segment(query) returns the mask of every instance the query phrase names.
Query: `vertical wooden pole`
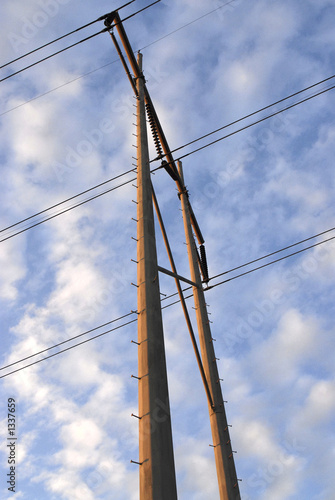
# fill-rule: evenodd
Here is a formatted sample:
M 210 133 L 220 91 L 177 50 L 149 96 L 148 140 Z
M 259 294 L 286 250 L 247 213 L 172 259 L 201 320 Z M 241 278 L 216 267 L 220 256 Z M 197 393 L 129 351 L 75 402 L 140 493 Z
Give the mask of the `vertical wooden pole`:
M 138 314 L 138 322 L 139 406 L 139 447 L 140 477 L 140 500 L 176 500 L 177 496 L 168 387 L 160 296 L 152 198 L 147 132 L 144 97 L 144 79 L 142 73 L 142 54 L 138 54 L 137 62 L 140 70 L 140 74 L 136 81 L 138 95 L 137 100 L 137 148 L 138 168 L 137 185 L 138 197 L 137 226 Z

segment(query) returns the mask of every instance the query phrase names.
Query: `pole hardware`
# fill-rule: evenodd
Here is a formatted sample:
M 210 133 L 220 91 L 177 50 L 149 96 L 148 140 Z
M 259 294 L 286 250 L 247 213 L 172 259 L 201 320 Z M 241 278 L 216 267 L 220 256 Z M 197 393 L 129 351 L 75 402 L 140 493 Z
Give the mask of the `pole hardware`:
M 104 24 L 108 29 L 112 29 L 112 24 L 115 18 L 117 13 L 116 11 L 112 11 L 112 12 L 108 14 L 99 20 L 103 20 L 104 18 Z
M 138 380 L 141 380 L 141 377 L 138 377 L 134 375 L 131 375 L 131 378 L 134 378 Z
M 142 342 L 138 342 L 131 340 L 131 343 L 136 344 L 138 346 L 139 346 L 145 342 L 146 342 L 149 340 L 147 339 L 143 340 Z M 141 314 L 139 313 L 138 313 L 136 314 Z
M 198 287 L 198 285 L 192 281 L 185 278 L 181 276 L 175 272 L 170 271 L 160 266 L 158 266 L 158 271 L 159 271 L 170 276 L 174 277 L 174 278 L 184 282 L 193 286 Z
M 131 460 L 130 459 L 130 463 L 132 463 L 140 466 L 144 464 L 144 463 L 149 461 L 149 459 L 144 460 L 143 462 L 139 462 Z
M 131 416 L 136 418 L 140 420 L 143 418 L 141 417 L 140 417 L 132 413 Z

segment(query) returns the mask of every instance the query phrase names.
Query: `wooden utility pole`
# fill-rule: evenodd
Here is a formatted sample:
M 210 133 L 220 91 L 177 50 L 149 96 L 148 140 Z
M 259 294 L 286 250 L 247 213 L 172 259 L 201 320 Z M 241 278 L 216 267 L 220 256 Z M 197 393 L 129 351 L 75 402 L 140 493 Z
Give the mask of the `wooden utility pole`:
M 231 445 L 229 429 L 226 417 L 220 382 L 210 326 L 199 267 L 197 249 L 192 230 L 187 189 L 184 187 L 179 193 L 181 201 L 184 224 L 190 269 L 191 279 L 197 286 L 193 286 L 193 291 L 198 329 L 202 361 L 213 404 L 213 406 L 208 404 L 216 466 L 221 500 L 239 500 L 240 496 L 238 482 L 235 468 L 233 452 Z M 178 162 L 178 168 L 183 187 L 185 186 L 181 162 Z
M 192 228 L 202 249 L 204 240 L 189 201 L 184 182 L 181 162 L 176 168 L 174 160 L 144 80 L 142 72 L 142 54 L 136 59 L 121 21 L 118 12 L 113 12 L 105 22 L 137 99 L 137 146 L 138 172 L 137 176 L 138 198 L 137 224 L 138 308 L 139 411 L 139 460 L 140 472 L 140 500 L 176 500 L 177 496 L 165 354 L 158 273 L 163 272 L 175 278 L 207 396 L 220 494 L 220 500 L 240 500 L 240 495 L 224 406 L 202 283 L 198 262 L 198 256 Z M 178 275 L 175 267 L 157 202 L 151 184 L 145 106 L 146 104 L 159 158 L 164 158 L 162 165 L 176 183 L 182 204 L 184 223 L 191 273 L 191 281 Z M 152 197 L 154 198 L 157 212 L 171 263 L 172 271 L 158 267 L 157 260 Z M 195 304 L 201 351 L 200 355 L 180 285 L 180 280 L 192 283 Z M 112 22 L 114 22 L 134 76 L 131 73 L 112 30 Z
M 144 78 L 142 72 L 142 54 L 138 54 L 137 62 L 140 73 L 136 79 L 137 97 L 137 191 L 138 195 L 137 200 L 138 205 L 137 214 L 137 251 L 138 321 L 139 411 L 139 455 L 140 477 L 140 500 L 176 500 L 177 496 L 168 388 L 161 308 L 153 208 L 146 120 L 144 96 Z

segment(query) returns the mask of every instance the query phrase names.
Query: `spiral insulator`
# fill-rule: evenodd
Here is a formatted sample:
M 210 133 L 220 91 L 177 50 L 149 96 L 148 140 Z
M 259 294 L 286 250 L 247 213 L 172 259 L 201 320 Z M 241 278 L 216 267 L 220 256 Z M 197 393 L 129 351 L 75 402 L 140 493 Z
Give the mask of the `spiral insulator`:
M 152 110 L 149 103 L 145 104 L 148 119 L 152 134 L 158 158 L 162 158 L 163 157 L 163 153 L 162 149 L 157 130 L 155 122 L 153 117 Z

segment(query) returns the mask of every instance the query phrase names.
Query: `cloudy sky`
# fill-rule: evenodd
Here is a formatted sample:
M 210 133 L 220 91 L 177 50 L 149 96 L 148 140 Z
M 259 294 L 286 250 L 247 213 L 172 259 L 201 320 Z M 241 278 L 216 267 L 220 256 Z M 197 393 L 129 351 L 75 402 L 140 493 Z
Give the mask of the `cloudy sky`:
M 138 421 L 130 416 L 137 411 L 137 371 L 136 324 L 136 266 L 130 259 L 136 259 L 136 211 L 133 172 L 11 228 L 6 228 L 133 168 L 135 98 L 108 33 L 94 38 L 0 83 L 1 230 L 0 259 L 1 368 L 101 325 L 118 320 L 73 341 L 0 371 L 1 376 L 108 330 L 114 331 L 45 361 L 0 379 L 1 498 L 29 500 L 138 500 L 138 466 L 129 462 L 138 459 Z M 334 300 L 335 240 L 218 286 L 206 292 L 227 413 L 243 500 L 332 500 L 335 487 L 333 464 L 335 459 Z M 335 0 L 234 0 L 227 4 L 225 0 L 164 0 L 124 23 L 133 49 L 142 49 L 147 84 L 172 150 L 335 74 Z M 334 85 L 331 79 L 286 101 L 174 153 L 175 158 L 183 157 L 185 180 L 206 244 L 210 276 L 220 274 L 334 227 L 334 89 L 200 151 L 193 150 Z M 205 394 L 179 303 L 163 309 L 178 491 L 180 500 L 219 498 Z M 123 1 L 82 2 L 78 0 L 1 1 L 0 66 L 121 6 Z M 153 180 L 179 273 L 189 276 L 180 207 L 175 185 L 165 171 L 159 170 Z M 18 450 L 16 494 L 7 491 L 7 398 L 16 399 Z M 98 23 L 51 46 L 1 69 L 1 79 L 104 28 Z M 210 281 L 212 285 L 334 236 L 334 231 Z M 13 237 L 18 232 L 113 187 L 111 192 Z M 151 2 L 138 0 L 120 12 L 122 19 Z M 172 278 L 162 276 L 161 291 L 168 296 L 176 292 Z M 161 239 L 157 231 L 159 264 L 169 267 Z M 176 299 L 165 299 L 164 307 Z

